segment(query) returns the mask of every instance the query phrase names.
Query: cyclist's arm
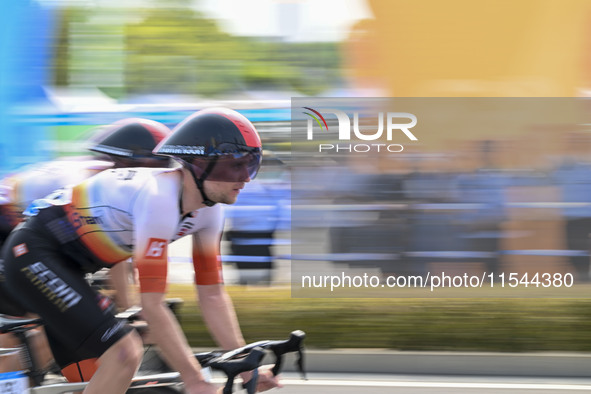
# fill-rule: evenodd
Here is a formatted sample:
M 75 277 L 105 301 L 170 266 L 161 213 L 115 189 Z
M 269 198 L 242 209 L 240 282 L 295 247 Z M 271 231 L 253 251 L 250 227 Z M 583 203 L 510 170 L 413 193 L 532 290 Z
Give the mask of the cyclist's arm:
M 197 286 L 198 298 L 202 314 L 208 329 L 218 345 L 223 349 L 233 349 L 245 345 L 233 304 L 224 287 L 222 273 L 222 267 L 220 257 L 220 245 L 223 226 L 223 214 L 221 206 L 216 206 L 209 209 L 204 209 L 198 213 L 201 220 L 199 230 L 192 234 L 192 255 L 195 273 L 195 281 Z
M 198 296 L 201 312 L 209 331 L 219 346 L 224 349 L 232 349 L 243 346 L 245 344 L 233 303 L 223 284 L 222 269 L 219 257 L 220 251 L 219 247 L 223 220 L 213 217 L 210 221 L 211 226 L 193 234 L 193 259 Z M 259 367 L 259 378 L 257 387 L 258 391 L 264 391 L 276 387 L 281 387 L 279 381 L 271 372 L 268 366 Z M 242 380 L 246 381 L 251 380 L 252 372 L 241 373 Z
M 128 260 L 117 264 L 109 270 L 109 280 L 114 291 L 114 296 L 115 302 L 119 310 L 125 310 L 137 304 L 133 298 L 133 295 L 130 288 L 129 279 L 129 265 Z
M 246 345 L 241 331 L 232 301 L 225 289 L 223 284 L 216 284 L 212 285 L 197 285 L 200 308 L 204 319 L 210 332 L 216 341 L 218 345 L 224 349 L 233 349 Z M 282 386 L 279 381 L 271 371 L 272 365 L 266 365 L 259 368 L 257 391 L 259 392 Z M 241 373 L 241 378 L 246 382 L 252 378 L 252 372 Z
M 200 308 L 204 319 L 209 330 L 218 345 L 223 349 L 232 349 L 246 345 L 241 331 L 232 301 L 227 293 L 223 284 L 214 284 L 210 285 L 198 285 L 197 288 Z
M 179 372 L 187 388 L 203 386 L 206 387 L 204 378 L 201 372 L 201 368 L 193 354 L 181 329 L 176 319 L 168 307 L 164 306 L 164 293 L 142 293 L 141 298 L 143 309 L 143 314 L 150 327 L 153 338 L 158 345 L 164 357 L 171 367 Z M 216 392 L 211 386 L 211 393 Z
M 178 186 L 174 181 L 173 174 L 169 174 L 159 179 L 154 179 L 152 184 L 146 185 L 135 201 L 133 210 L 135 237 L 136 241 L 133 258 L 138 270 L 143 316 L 148 324 L 152 338 L 159 347 L 164 357 L 171 367 L 180 373 L 188 393 L 215 393 L 214 386 L 206 383 L 201 372 L 201 368 L 194 356 L 182 331 L 180 326 L 171 311 L 164 304 L 167 281 L 167 258 L 168 242 L 175 233 L 179 215 L 177 201 L 170 198 L 178 195 Z

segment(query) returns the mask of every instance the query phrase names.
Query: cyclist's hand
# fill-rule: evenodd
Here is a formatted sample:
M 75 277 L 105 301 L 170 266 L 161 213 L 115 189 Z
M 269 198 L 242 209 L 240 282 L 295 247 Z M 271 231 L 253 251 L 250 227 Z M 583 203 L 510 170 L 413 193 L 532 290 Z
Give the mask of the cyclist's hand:
M 279 388 L 283 387 L 279 380 L 279 377 L 274 375 L 272 371 L 273 365 L 270 364 L 268 365 L 259 366 L 258 371 L 257 392 L 261 392 L 269 390 L 275 388 Z

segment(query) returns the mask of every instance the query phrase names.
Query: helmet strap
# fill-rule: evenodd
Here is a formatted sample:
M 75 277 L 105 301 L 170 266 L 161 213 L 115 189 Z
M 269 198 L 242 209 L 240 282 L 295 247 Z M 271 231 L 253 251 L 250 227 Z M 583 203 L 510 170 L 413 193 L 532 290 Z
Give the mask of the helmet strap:
M 203 179 L 197 179 L 194 174 L 193 174 L 195 181 L 200 192 L 202 196 L 204 204 L 209 207 L 213 206 L 217 203 L 216 202 L 209 199 L 206 194 L 204 190 L 203 183 Z
M 204 182 L 207 177 L 213 169 L 214 166 L 217 161 L 217 157 L 210 162 L 209 162 L 207 167 L 203 174 L 200 178 L 197 177 L 192 169 L 188 166 L 189 171 L 193 177 L 198 189 L 201 194 L 204 204 L 209 207 L 214 206 L 217 202 L 209 199 L 204 189 Z

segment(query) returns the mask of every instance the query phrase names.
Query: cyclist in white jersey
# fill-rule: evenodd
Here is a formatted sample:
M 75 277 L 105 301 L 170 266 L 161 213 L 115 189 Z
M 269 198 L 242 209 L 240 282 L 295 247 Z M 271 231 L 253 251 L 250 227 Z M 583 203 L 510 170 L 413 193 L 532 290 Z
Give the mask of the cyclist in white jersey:
M 65 157 L 46 162 L 31 164 L 0 179 L 0 245 L 10 232 L 23 219 L 22 212 L 35 200 L 41 198 L 64 186 L 78 183 L 108 168 L 131 167 L 168 167 L 168 160 L 161 156 L 152 155 L 152 151 L 159 142 L 170 133 L 170 129 L 163 124 L 152 120 L 139 118 L 127 118 L 101 128 L 88 140 L 89 150 L 98 153 L 98 157 Z
M 174 169 L 153 169 L 143 168 L 107 170 L 72 187 L 62 190 L 34 203 L 26 213 L 29 217 L 24 224 L 11 233 L 2 252 L 5 260 L 6 290 L 13 295 L 20 295 L 23 306 L 29 311 L 37 313 L 44 319 L 56 359 L 60 364 L 98 356 L 98 367 L 84 393 L 124 393 L 140 362 L 142 351 L 141 341 L 135 332 L 115 319 L 112 313 L 104 309 L 97 294 L 83 279 L 84 272 L 93 272 L 102 267 L 110 267 L 132 256 L 138 269 L 142 308 L 154 339 L 168 363 L 181 374 L 187 393 L 216 393 L 215 387 L 205 381 L 198 364 L 177 321 L 163 302 L 167 284 L 167 244 L 183 236 L 192 234 L 195 277 L 202 314 L 218 345 L 226 349 L 236 348 L 245 344 L 232 303 L 223 285 L 219 248 L 223 223 L 222 204 L 234 204 L 241 190 L 256 174 L 261 162 L 261 141 L 253 125 L 238 112 L 221 108 L 198 111 L 183 121 L 155 148 L 154 153 L 175 158 L 182 166 Z M 277 387 L 279 383 L 267 366 L 259 368 L 259 391 Z
M 64 158 L 30 165 L 0 180 L 0 212 L 3 218 L 2 222 L 7 224 L 0 235 L 1 240 L 6 238 L 10 232 L 23 218 L 22 213 L 30 203 L 36 199 L 41 198 L 66 185 L 78 183 L 87 178 L 113 166 L 113 162 L 105 160 L 100 160 L 84 158 L 83 160 Z
M 44 197 L 55 190 L 70 184 L 76 184 L 108 168 L 147 166 L 145 167 L 168 167 L 170 159 L 153 155 L 152 151 L 159 142 L 171 132 L 165 125 L 152 120 L 137 118 L 127 118 L 93 131 L 93 137 L 88 141 L 90 150 L 99 153 L 98 157 L 80 157 L 62 158 L 47 162 L 30 165 L 0 180 L 0 247 L 10 232 L 23 218 L 22 213 L 32 201 Z M 118 269 L 113 271 L 113 284 L 116 289 L 115 298 L 119 307 L 124 308 L 131 306 L 131 302 L 127 297 L 127 292 L 123 291 L 126 285 L 127 271 L 123 264 Z M 45 338 L 39 330 L 33 330 L 31 338 L 40 365 L 46 365 L 53 359 Z M 20 316 L 26 312 L 19 302 L 3 291 L 4 287 L 0 285 L 0 313 Z M 18 355 L 0 357 L 0 373 L 22 369 L 21 361 Z M 10 334 L 0 335 L 0 347 L 17 347 L 19 342 Z M 0 269 L 0 282 L 4 281 L 3 269 Z

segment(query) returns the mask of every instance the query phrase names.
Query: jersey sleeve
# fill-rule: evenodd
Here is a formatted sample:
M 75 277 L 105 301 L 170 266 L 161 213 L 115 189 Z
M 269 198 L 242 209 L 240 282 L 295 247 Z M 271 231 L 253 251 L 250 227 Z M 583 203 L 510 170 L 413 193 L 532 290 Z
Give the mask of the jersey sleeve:
M 2 206 L 0 213 L 3 217 L 2 222 L 11 228 L 15 227 L 23 218 L 22 212 L 24 208 L 18 204 L 18 191 L 20 187 L 21 179 L 15 175 L 2 179 L 0 182 L 0 206 Z
M 140 192 L 132 210 L 134 218 L 135 243 L 134 258 L 139 275 L 140 292 L 144 293 L 148 292 L 165 293 L 167 286 L 167 277 L 168 245 L 174 233 L 179 216 L 178 199 L 178 185 L 171 179 L 172 174 L 167 174 L 150 181 Z
M 222 266 L 220 256 L 220 245 L 223 226 L 223 214 L 220 206 L 215 206 L 204 215 L 201 219 L 207 222 L 206 226 L 193 234 L 193 246 L 192 253 L 195 275 L 195 283 L 198 285 L 207 285 L 223 283 Z
M 0 205 L 4 205 L 9 204 L 12 200 L 11 196 L 12 192 L 12 188 L 8 185 L 8 181 L 6 180 L 0 180 Z

